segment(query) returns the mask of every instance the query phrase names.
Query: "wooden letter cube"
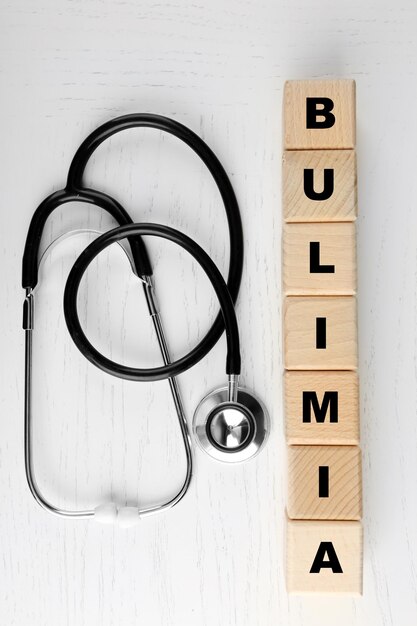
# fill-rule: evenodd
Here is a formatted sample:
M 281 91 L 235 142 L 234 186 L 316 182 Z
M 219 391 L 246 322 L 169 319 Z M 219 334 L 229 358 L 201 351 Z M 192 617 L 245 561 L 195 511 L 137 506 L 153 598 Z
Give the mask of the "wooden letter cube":
M 289 593 L 299 594 L 314 593 L 336 593 L 354 595 L 362 595 L 362 558 L 363 550 L 362 527 L 360 522 L 352 521 L 299 521 L 287 520 L 287 589 Z
M 284 336 L 285 344 L 284 348 L 285 368 L 291 370 L 351 370 L 357 368 L 357 343 L 356 300 L 354 296 L 319 297 L 287 296 L 285 300 L 284 311 Z
M 306 223 L 304 224 L 288 224 L 284 225 L 283 244 L 283 274 L 284 290 L 287 295 L 353 295 L 356 291 L 356 246 L 355 223 Z
M 289 446 L 288 451 L 289 462 L 288 497 L 288 516 L 293 519 L 307 519 L 360 520 L 362 508 L 361 487 L 361 454 L 358 446 L 306 446 Z
M 286 82 L 284 94 L 284 147 L 288 150 L 327 149 L 351 149 L 355 147 L 355 82 L 351 80 L 299 80 Z
M 286 431 L 287 443 L 294 445 L 298 444 L 323 445 L 355 445 L 359 443 L 359 389 L 357 373 L 352 371 L 289 371 L 284 374 L 285 396 Z
M 354 150 L 319 150 L 313 151 L 301 150 L 299 151 L 285 151 L 283 157 L 283 213 L 285 222 L 306 222 L 355 221 L 357 214 L 357 199 L 356 158 Z

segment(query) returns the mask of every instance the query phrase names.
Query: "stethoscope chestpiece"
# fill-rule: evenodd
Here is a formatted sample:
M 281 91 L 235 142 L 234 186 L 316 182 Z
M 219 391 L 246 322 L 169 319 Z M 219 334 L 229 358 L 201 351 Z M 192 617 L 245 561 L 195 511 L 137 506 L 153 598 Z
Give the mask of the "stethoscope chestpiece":
M 251 392 L 246 389 L 239 387 L 236 402 L 230 401 L 228 388 L 224 387 L 211 392 L 200 403 L 195 412 L 193 422 L 193 433 L 200 448 L 214 459 L 228 463 L 242 462 L 251 459 L 260 451 L 268 436 L 270 428 L 269 417 L 264 406 Z

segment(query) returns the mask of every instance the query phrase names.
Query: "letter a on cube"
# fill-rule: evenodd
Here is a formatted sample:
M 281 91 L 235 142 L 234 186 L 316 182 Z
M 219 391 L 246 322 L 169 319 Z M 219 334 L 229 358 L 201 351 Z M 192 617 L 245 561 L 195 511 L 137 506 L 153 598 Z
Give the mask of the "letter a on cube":
M 354 521 L 315 521 L 287 520 L 287 593 L 300 594 L 314 593 L 327 594 L 337 593 L 351 595 L 362 595 L 362 527 L 360 522 Z

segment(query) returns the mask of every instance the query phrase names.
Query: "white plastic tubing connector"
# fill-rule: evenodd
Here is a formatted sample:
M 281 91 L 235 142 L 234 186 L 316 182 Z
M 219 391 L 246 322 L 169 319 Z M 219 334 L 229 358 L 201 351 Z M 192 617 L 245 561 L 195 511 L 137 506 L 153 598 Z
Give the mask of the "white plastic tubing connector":
M 137 525 L 140 520 L 139 512 L 137 508 L 133 507 L 123 507 L 119 508 L 113 503 L 108 503 L 97 506 L 94 510 L 94 520 L 99 523 L 104 524 L 116 524 L 121 528 L 129 528 Z

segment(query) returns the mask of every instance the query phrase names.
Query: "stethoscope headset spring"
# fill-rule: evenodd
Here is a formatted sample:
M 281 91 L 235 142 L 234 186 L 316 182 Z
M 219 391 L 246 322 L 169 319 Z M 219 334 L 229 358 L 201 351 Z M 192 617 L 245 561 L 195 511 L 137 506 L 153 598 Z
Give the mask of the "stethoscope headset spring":
M 196 439 L 201 448 L 217 459 L 227 462 L 242 461 L 255 456 L 266 439 L 269 427 L 269 421 L 265 409 L 252 393 L 238 386 L 241 363 L 238 326 L 234 307 L 240 287 L 243 265 L 243 233 L 238 203 L 230 181 L 221 163 L 206 143 L 187 127 L 171 119 L 153 114 L 131 114 L 114 119 L 99 127 L 86 138 L 76 152 L 69 169 L 66 187 L 53 193 L 43 200 L 34 213 L 29 227 L 23 256 L 22 285 L 26 292 L 23 323 L 25 334 L 25 467 L 28 484 L 34 498 L 43 508 L 56 515 L 68 518 L 95 518 L 98 522 L 117 523 L 123 527 L 135 525 L 141 517 L 168 509 L 178 503 L 188 490 L 192 474 L 192 457 L 190 436 L 182 404 L 176 377 L 200 361 L 213 348 L 225 329 L 227 345 L 226 372 L 228 376 L 228 385 L 207 395 L 196 409 L 193 425 Z M 168 379 L 180 426 L 187 460 L 186 475 L 181 489 L 167 502 L 148 507 L 117 507 L 115 503 L 106 503 L 89 510 L 68 510 L 56 507 L 44 498 L 40 491 L 35 478 L 32 449 L 32 337 L 34 326 L 34 297 L 38 276 L 40 242 L 46 221 L 56 208 L 70 202 L 81 202 L 98 206 L 107 212 L 118 222 L 119 226 L 102 234 L 85 248 L 75 262 L 69 274 L 64 293 L 64 314 L 69 333 L 81 353 L 93 364 L 104 372 L 120 378 L 135 381 L 154 381 Z M 209 170 L 220 192 L 227 218 L 230 246 L 230 259 L 227 283 L 207 253 L 191 238 L 171 227 L 150 223 L 135 223 L 119 202 L 107 194 L 84 186 L 83 180 L 85 169 L 94 151 L 107 139 L 118 132 L 137 127 L 153 128 L 172 134 L 193 149 Z M 77 302 L 78 289 L 83 276 L 89 265 L 98 254 L 113 243 L 121 243 L 123 239 L 129 242 L 133 270 L 141 280 L 163 359 L 165 365 L 154 368 L 133 368 L 111 360 L 99 352 L 89 341 L 83 331 L 78 317 Z M 171 360 L 154 293 L 151 264 L 143 236 L 153 236 L 171 241 L 185 249 L 200 265 L 212 284 L 219 301 L 221 311 L 205 336 L 189 353 L 176 361 Z

